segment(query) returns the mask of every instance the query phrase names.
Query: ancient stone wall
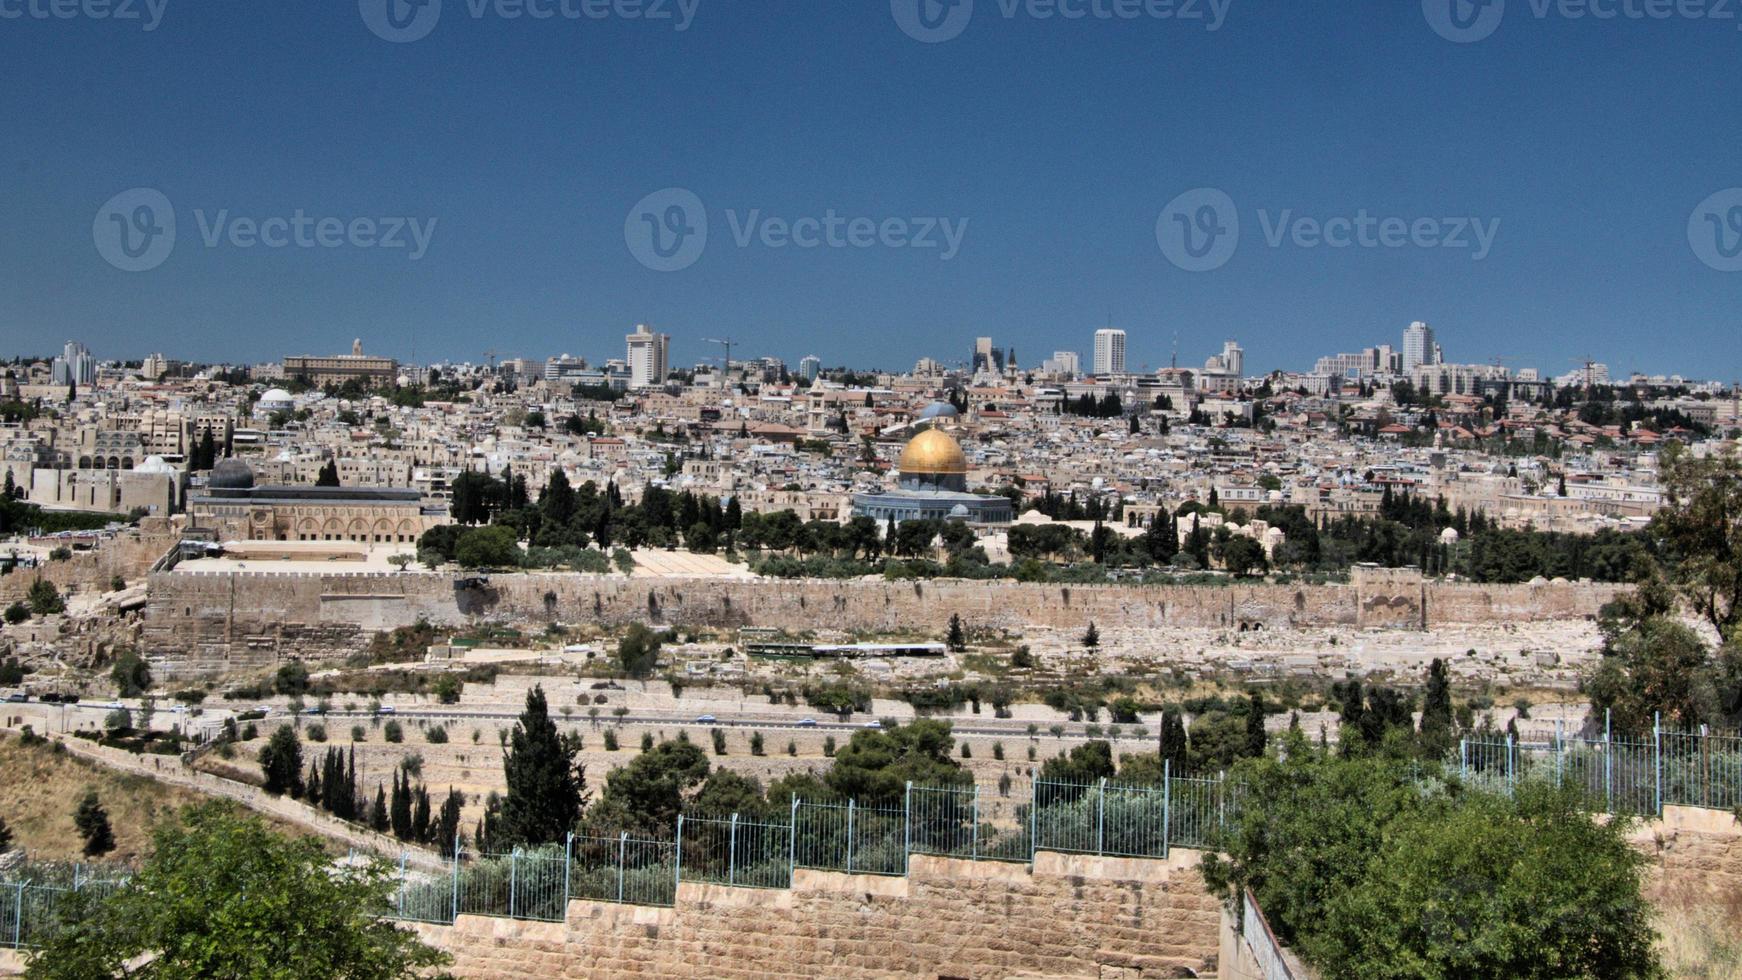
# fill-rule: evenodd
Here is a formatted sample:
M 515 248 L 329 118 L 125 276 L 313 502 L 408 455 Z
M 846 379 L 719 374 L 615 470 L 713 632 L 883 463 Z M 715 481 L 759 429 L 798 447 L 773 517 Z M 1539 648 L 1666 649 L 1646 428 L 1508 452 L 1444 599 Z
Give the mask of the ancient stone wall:
M 1214 974 L 1218 950 L 1219 903 L 1204 891 L 1195 852 L 1179 851 L 1168 862 L 1041 853 L 1032 872 L 1024 865 L 913 856 L 905 879 L 799 870 L 791 890 L 773 891 L 684 883 L 673 909 L 654 909 L 581 901 L 571 903 L 566 923 L 540 923 L 462 916 L 456 926 L 419 926 L 425 939 L 455 955 L 454 973 L 467 978 L 602 977 L 739 978 L 1008 977 L 1182 977 Z
M 135 583 L 174 545 L 177 539 L 168 522 L 161 519 L 147 519 L 140 528 L 126 530 L 106 542 L 99 550 L 75 553 L 70 559 L 49 562 L 35 569 L 25 568 L 0 577 L 0 606 L 22 599 L 36 579 L 43 578 L 53 582 L 62 593 L 108 592 L 113 579 L 118 576 Z
M 419 572 L 365 574 L 195 573 L 176 571 L 152 575 L 143 642 L 148 652 L 172 665 L 206 669 L 232 664 L 270 663 L 282 656 L 318 657 L 352 652 L 368 633 L 425 620 L 446 626 L 483 622 L 643 622 L 681 626 L 827 628 L 868 633 L 942 634 L 952 613 L 987 627 L 1081 629 L 1093 620 L 1102 630 L 1159 628 L 1276 629 L 1327 627 L 1422 629 L 1437 624 L 1592 617 L 1617 587 L 1571 583 L 1510 586 L 1424 584 L 1419 575 L 1395 572 L 1346 585 L 1080 586 L 950 580 L 895 582 L 879 580 L 816 581 L 637 578 L 572 574 L 520 574 L 471 579 Z

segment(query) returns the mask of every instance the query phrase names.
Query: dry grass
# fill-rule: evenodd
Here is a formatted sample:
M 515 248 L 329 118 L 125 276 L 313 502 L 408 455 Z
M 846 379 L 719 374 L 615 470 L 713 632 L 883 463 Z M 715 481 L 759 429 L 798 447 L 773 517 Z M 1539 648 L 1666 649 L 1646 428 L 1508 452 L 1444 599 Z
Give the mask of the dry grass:
M 1660 948 L 1665 966 L 1671 976 L 1693 980 L 1731 980 L 1742 977 L 1742 895 L 1711 896 L 1686 894 L 1658 897 L 1659 913 L 1656 924 L 1661 936 Z
M 209 800 L 203 794 L 163 784 L 143 776 L 117 772 L 53 749 L 50 745 L 25 746 L 18 738 L 0 734 L 0 814 L 14 834 L 14 846 L 24 848 L 34 858 L 45 860 L 82 860 L 82 840 L 73 823 L 74 810 L 87 791 L 95 789 L 109 816 L 118 847 L 102 860 L 133 863 L 147 854 L 155 828 L 172 820 L 183 807 Z M 294 834 L 307 833 L 270 819 L 266 821 L 276 829 Z M 164 764 L 180 764 L 172 758 Z

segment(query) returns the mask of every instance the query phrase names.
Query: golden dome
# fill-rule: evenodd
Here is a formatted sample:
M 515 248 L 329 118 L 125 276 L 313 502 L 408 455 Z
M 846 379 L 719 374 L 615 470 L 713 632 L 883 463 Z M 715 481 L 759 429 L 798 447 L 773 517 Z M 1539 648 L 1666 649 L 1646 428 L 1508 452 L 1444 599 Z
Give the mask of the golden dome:
M 951 436 L 937 429 L 928 429 L 914 437 L 905 447 L 899 460 L 899 469 L 903 475 L 965 475 L 968 469 L 966 457 L 959 445 Z

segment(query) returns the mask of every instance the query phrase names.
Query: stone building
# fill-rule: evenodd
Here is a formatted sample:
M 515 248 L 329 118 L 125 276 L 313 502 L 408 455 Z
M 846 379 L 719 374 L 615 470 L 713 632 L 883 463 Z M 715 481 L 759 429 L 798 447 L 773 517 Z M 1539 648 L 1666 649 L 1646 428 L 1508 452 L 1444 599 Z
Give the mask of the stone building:
M 421 492 L 413 489 L 255 485 L 252 471 L 238 460 L 224 460 L 214 472 L 207 489 L 189 498 L 190 528 L 211 532 L 224 541 L 352 541 L 366 543 L 415 543 L 428 527 L 449 523 L 445 510 L 424 507 Z
M 968 460 L 956 440 L 943 431 L 933 428 L 921 432 L 906 445 L 900 458 L 898 488 L 891 491 L 854 494 L 853 515 L 870 517 L 880 523 L 917 519 L 958 520 L 980 525 L 1009 524 L 1013 517 L 1013 506 L 1009 498 L 1002 496 L 984 496 L 967 492 Z

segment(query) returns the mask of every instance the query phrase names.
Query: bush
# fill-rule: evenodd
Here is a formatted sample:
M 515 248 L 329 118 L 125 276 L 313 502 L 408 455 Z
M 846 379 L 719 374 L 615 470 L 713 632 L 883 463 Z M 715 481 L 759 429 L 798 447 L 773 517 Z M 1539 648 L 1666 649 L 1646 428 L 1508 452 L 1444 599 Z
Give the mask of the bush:
M 350 734 L 352 742 L 362 742 L 366 741 L 367 735 L 367 730 L 365 726 L 359 724 L 352 726 Z
M 31 618 L 30 609 L 22 602 L 14 602 L 6 608 L 4 615 L 6 623 L 16 625 L 26 621 Z
M 442 726 L 436 726 L 427 730 L 425 737 L 428 744 L 446 744 L 449 740 L 448 734 L 446 728 Z
M 710 731 L 711 738 L 714 752 L 716 756 L 723 756 L 727 755 L 727 743 L 725 734 L 721 729 L 715 728 Z
M 603 735 L 603 742 L 605 750 L 609 752 L 616 752 L 619 748 L 619 742 L 617 733 L 615 729 L 606 729 Z
M 750 741 L 750 748 L 753 756 L 764 756 L 764 739 L 762 733 L 758 731 L 752 733 Z
M 383 728 L 383 736 L 384 740 L 390 743 L 399 743 L 403 742 L 404 736 L 402 727 L 398 721 L 387 721 Z
M 305 730 L 305 738 L 310 742 L 327 742 L 327 731 L 324 725 L 320 724 L 310 724 Z

